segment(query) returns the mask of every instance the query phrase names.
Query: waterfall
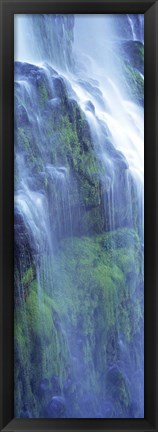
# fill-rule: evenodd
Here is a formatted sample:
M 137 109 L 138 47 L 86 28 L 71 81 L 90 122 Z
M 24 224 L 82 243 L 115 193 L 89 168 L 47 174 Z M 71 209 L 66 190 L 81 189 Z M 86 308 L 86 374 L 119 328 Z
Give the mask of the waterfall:
M 133 20 L 132 19 L 129 14 L 127 15 L 129 23 L 131 30 L 132 35 L 132 39 L 135 40 L 137 39 L 136 34 L 134 28 Z
M 144 195 L 144 48 L 143 41 L 144 21 L 142 15 L 15 15 L 15 222 L 15 417 L 130 418 L 144 418 L 144 396 L 143 366 L 144 362 L 143 303 Z

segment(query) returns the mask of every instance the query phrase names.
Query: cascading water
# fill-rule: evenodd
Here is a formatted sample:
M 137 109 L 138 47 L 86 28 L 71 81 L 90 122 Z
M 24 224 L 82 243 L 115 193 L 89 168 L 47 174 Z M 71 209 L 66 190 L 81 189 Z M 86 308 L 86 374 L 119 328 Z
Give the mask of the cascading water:
M 137 15 L 74 15 L 16 15 L 15 20 L 15 417 L 94 417 L 127 418 L 144 416 L 143 387 L 144 356 L 143 309 L 144 177 L 143 142 L 143 16 Z

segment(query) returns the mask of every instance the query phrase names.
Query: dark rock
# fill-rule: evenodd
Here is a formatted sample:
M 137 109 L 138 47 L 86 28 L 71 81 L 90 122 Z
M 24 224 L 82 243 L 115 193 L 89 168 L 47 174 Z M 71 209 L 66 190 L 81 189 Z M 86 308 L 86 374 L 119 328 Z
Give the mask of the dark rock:
M 33 417 L 31 412 L 28 407 L 26 403 L 26 406 L 25 404 L 20 414 L 20 418 L 32 418 Z
M 107 382 L 112 383 L 110 384 L 114 383 L 114 385 L 117 381 L 117 379 L 121 377 L 122 379 L 122 375 L 120 371 L 118 366 L 115 364 L 113 364 L 109 369 L 107 373 Z
M 18 120 L 20 123 L 21 127 L 22 127 L 29 124 L 29 120 L 27 112 L 24 106 L 23 105 L 19 105 L 18 108 Z M 16 105 L 15 108 L 16 110 Z
M 19 75 L 20 75 L 20 78 L 24 77 L 28 77 L 28 75 L 33 74 L 31 75 L 36 75 L 38 73 L 39 69 L 39 67 L 31 64 L 29 63 L 24 62 L 20 62 L 16 61 L 14 65 L 14 69 L 15 77 Z
M 116 168 L 118 164 L 119 169 L 128 169 L 129 167 L 129 165 L 125 157 L 122 153 L 122 152 L 116 149 L 113 144 L 110 140 L 109 138 L 105 137 L 104 145 L 107 155 L 109 155 L 110 159 L 114 161 Z
M 29 231 L 28 232 L 28 228 L 26 225 L 22 214 L 17 206 L 15 206 L 14 213 L 14 233 L 15 231 L 14 240 L 14 255 L 16 263 L 19 269 L 19 263 L 21 258 L 24 254 L 28 256 L 28 262 L 30 258 L 34 261 L 34 256 L 38 254 L 38 253 L 33 237 Z
M 61 393 L 61 389 L 59 379 L 58 377 L 54 375 L 51 380 L 52 389 L 53 395 L 60 395 Z
M 106 350 L 107 356 L 107 360 L 108 364 L 112 364 L 116 359 L 118 354 L 118 336 L 116 328 L 113 326 L 108 330 L 107 337 Z
M 66 417 L 66 408 L 65 399 L 61 396 L 53 396 L 51 401 L 48 405 L 45 410 L 45 417 L 50 418 L 62 418 Z
M 95 113 L 95 108 L 92 102 L 91 101 L 87 101 L 86 104 L 86 110 L 92 112 L 94 115 Z
M 49 387 L 49 383 L 48 379 L 43 379 L 40 384 L 39 389 L 39 393 L 42 395 L 44 395 L 47 391 Z
M 124 57 L 129 63 L 132 67 L 138 69 L 143 75 L 144 73 L 144 47 L 142 43 L 138 41 L 128 40 L 130 41 L 125 41 L 121 42 L 120 47 L 120 51 L 123 52 Z
M 59 99 L 63 100 L 64 96 L 67 95 L 65 84 L 64 82 L 64 78 L 62 77 L 55 77 L 53 81 L 54 89 L 55 89 L 56 97 L 61 98 Z
M 63 391 L 65 396 L 67 396 L 71 391 L 72 380 L 71 377 L 68 377 L 64 384 Z

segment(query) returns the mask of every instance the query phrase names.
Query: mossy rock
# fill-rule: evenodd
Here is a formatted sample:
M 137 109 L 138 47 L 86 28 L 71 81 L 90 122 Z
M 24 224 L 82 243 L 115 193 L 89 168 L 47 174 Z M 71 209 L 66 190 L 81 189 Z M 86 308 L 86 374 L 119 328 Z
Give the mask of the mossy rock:
M 28 295 L 21 305 L 16 307 L 15 318 L 15 369 L 17 374 L 16 381 L 16 410 L 17 416 L 21 416 L 19 411 L 22 406 L 20 398 L 23 396 L 23 406 L 27 405 L 32 417 L 36 417 L 40 416 L 41 406 L 41 401 L 40 384 L 44 376 L 48 383 L 48 389 L 42 399 L 42 404 L 48 403 L 51 397 L 51 376 L 59 374 L 59 369 L 61 376 L 63 372 L 63 382 L 67 372 L 67 362 L 68 354 L 66 344 L 60 331 L 59 327 L 56 326 L 56 319 L 57 313 L 53 300 L 44 293 L 41 292 L 41 300 L 39 303 L 39 294 L 37 290 L 37 284 L 34 280 L 31 284 L 30 290 Z M 61 358 L 60 353 L 62 350 L 63 366 L 61 370 Z M 26 273 L 24 277 L 30 280 L 30 274 Z M 26 325 L 27 318 L 27 327 Z
M 132 68 L 136 69 L 143 74 L 144 74 L 144 46 L 141 42 L 137 41 L 133 41 L 127 40 L 129 41 L 121 41 L 120 46 L 120 51 L 121 51 L 124 58 L 129 64 Z
M 125 75 L 128 85 L 128 91 L 134 101 L 136 101 L 139 105 L 143 106 L 144 104 L 144 80 L 143 78 L 137 70 L 137 69 L 132 68 L 127 62 L 124 67 L 124 71 Z
M 126 416 L 130 405 L 130 394 L 125 375 L 115 367 L 114 373 L 108 371 L 112 364 L 117 365 L 120 358 L 120 335 L 129 350 L 134 350 L 136 337 L 140 338 L 140 334 L 143 324 L 143 305 L 141 293 L 143 280 L 143 275 L 140 270 L 141 266 L 141 247 L 137 233 L 133 230 L 125 229 L 120 229 L 110 233 L 105 233 L 98 235 L 66 238 L 61 240 L 55 254 L 51 256 L 41 256 L 38 265 L 41 277 L 41 283 L 37 288 L 37 280 L 32 281 L 33 273 L 33 268 L 23 272 L 23 282 L 25 286 L 29 284 L 29 289 L 27 297 L 22 299 L 21 304 L 16 304 L 15 315 L 15 368 L 17 366 L 17 374 L 16 412 L 19 414 L 21 393 L 25 391 L 24 404 L 28 403 L 28 411 L 32 412 L 35 417 L 42 416 L 43 409 L 49 405 L 52 388 L 52 376 L 60 376 L 60 389 L 70 395 L 72 413 L 74 408 L 80 414 L 79 408 L 76 407 L 77 398 L 82 399 L 87 390 L 95 392 L 98 396 L 100 385 L 105 397 L 109 394 L 112 400 L 118 399 L 119 406 L 115 405 L 114 410 L 118 411 Z M 81 363 L 83 368 L 80 386 L 74 381 L 77 373 L 78 367 Z M 40 386 L 43 379 L 47 380 L 48 386 L 41 399 Z M 74 372 L 72 368 L 70 358 L 71 349 L 76 360 Z M 138 368 L 140 360 L 137 351 L 135 357 Z M 48 270 L 47 277 L 44 271 L 47 262 Z M 67 387 L 68 380 L 73 384 Z M 71 341 L 69 348 L 66 341 Z M 87 373 L 91 369 L 91 374 Z

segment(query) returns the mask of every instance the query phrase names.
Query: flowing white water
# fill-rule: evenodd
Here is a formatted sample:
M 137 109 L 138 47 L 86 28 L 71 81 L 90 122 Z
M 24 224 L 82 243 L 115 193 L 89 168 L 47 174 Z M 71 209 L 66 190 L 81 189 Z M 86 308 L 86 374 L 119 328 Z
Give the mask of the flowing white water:
M 131 30 L 132 36 L 132 38 L 134 41 L 138 39 L 137 38 L 134 28 L 134 24 L 132 20 L 132 19 L 129 14 L 127 15 Z
M 115 21 L 111 15 L 103 16 L 85 16 L 75 15 L 75 30 L 74 53 L 79 64 L 79 68 L 74 73 L 70 70 L 63 71 L 63 74 L 69 83 L 72 94 L 76 99 L 85 113 L 92 128 L 94 127 L 99 139 L 100 130 L 100 121 L 104 122 L 115 147 L 123 153 L 129 164 L 129 169 L 139 189 L 141 188 L 143 194 L 144 168 L 144 118 L 143 109 L 128 99 L 128 93 L 125 97 L 122 81 L 120 84 L 120 70 L 115 69 L 120 66 L 116 61 L 116 56 L 118 56 L 116 40 L 117 34 L 115 27 Z M 15 18 L 15 60 L 32 62 L 38 64 L 46 60 L 43 49 L 33 28 L 33 21 L 31 16 L 17 16 Z M 56 66 L 57 58 L 57 54 L 50 51 L 48 55 L 50 64 Z M 131 15 L 127 15 L 132 30 L 133 40 L 137 40 L 137 36 L 134 30 L 134 22 Z M 90 100 L 93 103 L 95 112 L 87 112 L 86 102 Z M 103 159 L 108 160 L 103 149 L 102 149 Z M 81 69 L 81 63 L 84 59 L 84 70 Z M 51 29 L 54 27 L 47 22 L 48 28 Z M 53 36 L 50 32 L 49 36 L 51 41 Z M 32 42 L 30 47 L 29 40 L 30 36 Z M 52 46 L 50 42 L 48 49 Z M 24 87 L 28 84 L 24 82 Z

